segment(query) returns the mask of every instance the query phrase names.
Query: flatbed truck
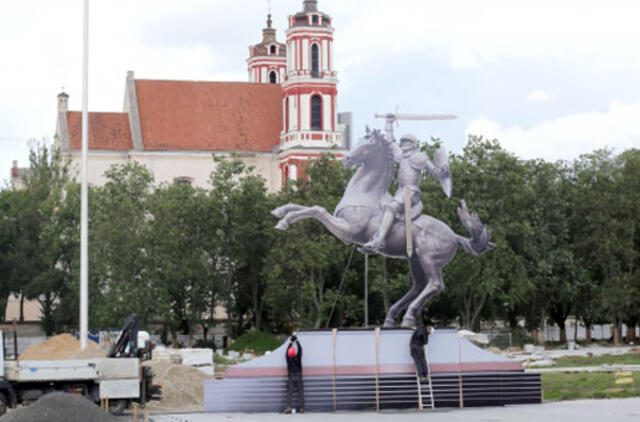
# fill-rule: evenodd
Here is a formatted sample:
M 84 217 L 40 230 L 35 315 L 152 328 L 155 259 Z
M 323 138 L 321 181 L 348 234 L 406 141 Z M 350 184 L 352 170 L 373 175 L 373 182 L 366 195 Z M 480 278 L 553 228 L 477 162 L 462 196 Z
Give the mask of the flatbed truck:
M 80 394 L 97 403 L 104 401 L 109 403 L 109 412 L 120 415 L 131 402 L 138 402 L 142 407 L 158 393 L 158 387 L 152 384 L 153 373 L 149 367 L 143 366 L 139 357 L 113 357 L 82 359 L 54 360 L 19 360 L 17 354 L 17 337 L 13 335 L 13 347 L 6 347 L 4 333 L 0 329 L 0 393 L 0 417 L 10 408 L 15 408 L 18 404 L 27 405 L 50 392 L 66 392 Z

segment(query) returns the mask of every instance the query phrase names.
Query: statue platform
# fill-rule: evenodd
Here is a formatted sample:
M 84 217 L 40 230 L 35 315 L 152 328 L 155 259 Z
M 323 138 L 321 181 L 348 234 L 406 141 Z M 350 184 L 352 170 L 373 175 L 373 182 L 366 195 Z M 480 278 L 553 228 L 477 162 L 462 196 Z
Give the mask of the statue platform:
M 484 406 L 529 403 L 540 403 L 542 399 L 540 374 L 526 374 L 519 361 L 489 352 L 458 336 L 455 330 L 440 329 L 431 334 L 426 348 L 430 377 L 419 384 L 415 371 L 415 366 L 410 355 L 409 342 L 413 331 L 409 329 L 380 329 L 303 330 L 296 334 L 303 350 L 302 360 L 306 411 L 410 409 L 423 409 L 443 407 Z M 287 377 L 285 352 L 288 342 L 269 354 L 228 369 L 223 380 L 207 380 L 204 387 L 204 412 L 278 412 L 285 408 Z

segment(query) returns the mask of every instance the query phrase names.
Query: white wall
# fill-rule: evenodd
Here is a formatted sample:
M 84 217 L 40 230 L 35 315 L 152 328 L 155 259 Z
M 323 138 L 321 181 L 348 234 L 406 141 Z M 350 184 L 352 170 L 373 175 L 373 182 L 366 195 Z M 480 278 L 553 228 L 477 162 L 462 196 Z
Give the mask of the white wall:
M 309 41 L 306 37 L 302 42 L 302 69 L 306 70 L 310 69 L 309 56 Z
M 322 60 L 321 69 L 324 71 L 330 70 L 328 68 L 328 50 L 327 46 L 328 44 L 327 40 L 323 40 L 321 46 L 321 54 Z
M 329 95 L 322 95 L 323 105 L 323 127 L 326 132 L 332 130 L 331 126 L 332 120 L 332 115 L 331 105 L 332 97 Z
M 304 94 L 300 96 L 301 104 L 300 103 L 301 111 L 301 130 L 310 130 L 310 94 Z
M 211 173 L 216 167 L 210 152 L 155 152 L 131 153 L 98 152 L 92 151 L 89 155 L 89 183 L 93 185 L 103 185 L 107 180 L 104 174 L 113 164 L 124 164 L 130 161 L 136 161 L 146 166 L 153 174 L 156 184 L 165 183 L 174 183 L 174 178 L 185 177 L 193 180 L 192 185 L 196 187 L 209 188 L 208 180 Z M 255 172 L 265 178 L 267 189 L 271 192 L 277 192 L 281 186 L 281 180 L 277 157 L 273 154 L 255 154 L 257 155 L 239 157 L 247 164 L 255 167 Z M 80 152 L 73 152 L 71 156 L 73 170 L 79 175 L 81 160 Z

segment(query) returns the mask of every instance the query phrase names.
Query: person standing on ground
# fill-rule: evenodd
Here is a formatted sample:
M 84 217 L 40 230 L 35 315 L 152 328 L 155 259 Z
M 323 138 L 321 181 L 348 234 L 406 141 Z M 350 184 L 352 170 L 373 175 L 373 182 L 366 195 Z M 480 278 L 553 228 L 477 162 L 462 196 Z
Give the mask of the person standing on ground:
M 428 342 L 428 337 L 430 332 L 430 328 L 425 326 L 418 326 L 413 333 L 410 340 L 410 352 L 415 364 L 417 373 L 420 378 L 424 380 L 428 375 L 428 368 L 425 355 L 425 351 L 424 349 Z
M 286 350 L 286 357 L 288 373 L 287 394 L 287 406 L 283 413 L 291 413 L 294 405 L 293 401 L 294 391 L 297 396 L 297 405 L 295 408 L 298 412 L 303 413 L 304 411 L 304 392 L 302 372 L 302 347 L 296 336 L 292 335 Z

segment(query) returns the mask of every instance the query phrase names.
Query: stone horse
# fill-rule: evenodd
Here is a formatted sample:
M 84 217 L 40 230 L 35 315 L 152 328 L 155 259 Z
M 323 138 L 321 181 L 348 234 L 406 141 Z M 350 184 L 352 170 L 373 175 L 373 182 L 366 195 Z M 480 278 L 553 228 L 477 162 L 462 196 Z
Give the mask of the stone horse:
M 396 218 L 383 246 L 379 253 L 388 257 L 408 260 L 413 283 L 412 288 L 400 299 L 392 305 L 384 322 L 384 327 L 393 327 L 402 310 L 407 309 L 402 321 L 402 327 L 414 327 L 417 316 L 426 302 L 443 291 L 444 287 L 442 268 L 453 259 L 459 246 L 467 253 L 478 256 L 493 248 L 488 230 L 475 214 L 471 215 L 467 209 L 465 202 L 461 201 L 458 214 L 464 226 L 469 230 L 471 237 L 467 238 L 458 235 L 442 221 L 424 214 L 413 220 L 413 253 L 408 257 L 406 233 L 404 218 Z M 273 215 L 280 219 L 275 227 L 285 231 L 292 224 L 303 219 L 314 218 L 323 224 L 332 234 L 346 243 L 362 245 L 369 241 L 376 232 L 382 217 L 385 203 L 391 199 L 388 192 L 395 169 L 392 150 L 379 130 L 370 131 L 368 127 L 365 137 L 360 139 L 357 145 L 344 159 L 343 164 L 347 169 L 362 164 L 349 182 L 344 194 L 333 215 L 320 206 L 307 207 L 295 204 L 287 204 L 272 211 Z

